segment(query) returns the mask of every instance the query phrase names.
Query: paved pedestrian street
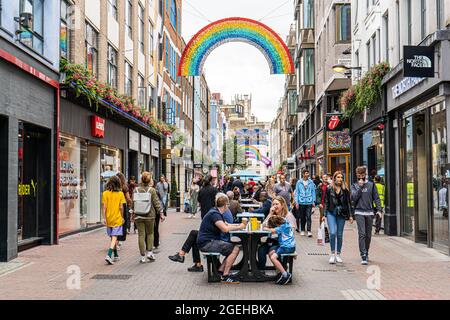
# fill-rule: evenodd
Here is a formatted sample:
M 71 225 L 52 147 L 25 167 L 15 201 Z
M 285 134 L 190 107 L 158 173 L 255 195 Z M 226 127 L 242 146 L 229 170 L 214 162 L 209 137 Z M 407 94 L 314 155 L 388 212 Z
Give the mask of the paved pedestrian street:
M 372 246 L 369 266 L 361 266 L 358 255 L 356 225 L 347 225 L 345 229 L 343 254 L 344 264 L 335 266 L 328 264 L 328 246 L 318 246 L 315 238 L 296 236 L 298 257 L 294 264 L 294 280 L 291 285 L 279 286 L 272 283 L 242 283 L 238 285 L 211 284 L 207 283 L 207 273 L 188 273 L 186 269 L 192 264 L 191 255 L 187 256 L 184 264 L 171 262 L 168 257 L 179 249 L 190 230 L 198 227 L 201 218 L 188 219 L 186 214 L 169 211 L 169 218 L 161 225 L 162 243 L 155 262 L 140 265 L 136 234 L 131 233 L 120 252 L 121 261 L 112 266 L 106 265 L 104 258 L 108 242 L 104 229 L 78 234 L 61 240 L 58 246 L 42 246 L 20 253 L 17 259 L 0 265 L 0 299 L 153 299 L 188 300 L 193 299 L 270 300 L 325 299 L 375 300 L 392 299 L 450 299 L 450 258 L 433 250 L 398 237 L 374 236 Z M 317 230 L 318 218 L 317 212 L 314 216 L 313 230 Z M 72 276 L 80 273 L 80 289 L 76 289 L 78 280 Z

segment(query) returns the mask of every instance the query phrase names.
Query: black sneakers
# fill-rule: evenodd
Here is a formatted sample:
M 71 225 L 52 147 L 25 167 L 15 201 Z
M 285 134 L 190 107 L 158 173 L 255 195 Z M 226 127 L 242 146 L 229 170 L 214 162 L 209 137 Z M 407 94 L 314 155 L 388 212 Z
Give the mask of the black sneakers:
M 190 272 L 203 272 L 204 270 L 203 266 L 199 266 L 195 264 L 195 265 L 187 269 L 189 273 Z
M 176 255 L 170 256 L 169 255 L 169 259 L 175 262 L 177 262 L 184 263 L 185 257 L 180 255 L 179 253 L 174 254 Z
M 227 276 L 222 277 L 221 283 L 222 282 L 224 284 L 240 284 L 240 281 L 234 277 L 229 275 Z
M 280 285 L 286 285 L 290 283 L 292 279 L 292 274 L 288 272 L 286 276 L 281 276 L 277 282 L 276 283 Z

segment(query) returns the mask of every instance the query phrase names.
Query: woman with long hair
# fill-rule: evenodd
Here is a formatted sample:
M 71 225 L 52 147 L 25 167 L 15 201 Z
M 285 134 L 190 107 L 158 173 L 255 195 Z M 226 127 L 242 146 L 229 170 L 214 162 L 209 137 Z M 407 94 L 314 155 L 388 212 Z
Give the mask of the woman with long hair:
M 123 235 L 118 237 L 119 242 L 120 241 L 126 241 L 126 236 L 129 232 L 130 226 L 130 214 L 128 210 L 132 208 L 132 200 L 130 195 L 129 190 L 128 184 L 125 177 L 123 173 L 120 172 L 115 175 L 120 179 L 121 184 L 121 188 L 123 193 L 126 200 L 126 204 L 124 206 L 124 220 L 125 220 L 123 228 Z M 120 247 L 120 242 L 119 244 L 119 249 Z
M 195 218 L 196 212 L 197 214 L 198 204 L 198 196 L 200 189 L 196 182 L 196 178 L 194 178 L 191 183 L 190 190 L 190 201 L 189 199 L 191 209 L 191 213 L 189 216 L 189 218 Z
M 141 255 L 140 262 L 143 263 L 147 262 L 147 258 L 150 262 L 155 260 L 155 256 L 153 252 L 154 242 L 154 235 L 156 218 L 163 219 L 163 216 L 161 215 L 162 207 L 157 195 L 156 189 L 153 186 L 151 174 L 148 172 L 143 172 L 141 179 L 141 183 L 135 190 L 136 194 L 149 194 L 150 201 L 151 203 L 147 206 L 145 202 L 140 203 L 135 196 L 135 211 L 133 214 L 132 219 L 137 227 L 138 231 L 138 238 L 139 250 Z M 142 210 L 142 206 L 146 209 L 144 213 L 137 210 Z
M 294 198 L 295 200 L 295 195 L 293 198 L 292 196 L 291 203 L 292 213 L 296 220 L 296 232 L 299 233 L 300 233 L 299 226 L 300 228 L 300 214 L 299 209 L 296 208 Z M 291 186 L 292 190 L 296 190 L 296 187 L 298 180 L 297 178 L 292 178 L 290 182 L 291 182 Z
M 269 227 L 268 223 L 270 218 L 273 216 L 280 216 L 284 218 L 288 221 L 292 228 L 295 228 L 295 219 L 291 212 L 289 212 L 285 199 L 281 196 L 278 196 L 273 199 L 272 204 L 272 208 L 271 206 L 270 212 L 264 221 L 262 225 L 264 227 Z M 278 240 L 273 238 L 269 237 L 266 242 L 259 247 L 258 252 L 258 266 L 259 270 L 264 270 L 266 265 L 267 257 L 268 253 L 270 252 L 270 248 L 274 246 L 279 245 Z
M 272 199 L 276 196 L 273 189 L 274 189 L 275 183 L 276 179 L 275 181 L 271 176 L 267 182 L 265 188 L 270 198 L 271 197 Z
M 347 219 L 353 224 L 353 215 L 351 205 L 351 193 L 344 179 L 344 174 L 340 171 L 336 171 L 333 176 L 331 187 L 326 190 L 325 199 L 324 216 L 322 220 L 328 224 L 331 250 L 331 255 L 329 261 L 330 264 L 341 263 L 343 262 L 341 257 L 344 227 Z

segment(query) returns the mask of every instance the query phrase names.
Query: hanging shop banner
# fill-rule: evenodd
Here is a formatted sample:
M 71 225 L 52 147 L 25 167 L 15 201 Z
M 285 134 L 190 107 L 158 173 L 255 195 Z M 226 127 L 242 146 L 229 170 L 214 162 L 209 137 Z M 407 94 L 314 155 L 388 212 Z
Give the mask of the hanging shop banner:
M 344 118 L 343 114 L 327 114 L 326 117 L 327 131 L 330 132 L 339 132 L 344 130 L 345 129 L 349 129 L 349 123 L 348 119 L 344 119 Z
M 159 158 L 159 142 L 155 140 L 152 139 L 151 142 L 151 156 L 154 157 Z
M 139 151 L 139 133 L 134 131 L 130 129 L 129 130 L 129 148 L 130 150 Z
M 341 132 L 328 132 L 328 150 L 333 151 L 350 151 L 351 143 L 351 139 L 348 128 L 345 130 Z
M 424 77 L 429 78 L 435 78 L 434 68 L 435 64 L 434 53 L 434 47 L 424 46 L 404 46 L 404 77 L 415 77 L 420 78 Z
M 141 135 L 141 153 L 143 154 L 150 155 L 151 153 L 151 145 L 150 138 L 145 136 Z

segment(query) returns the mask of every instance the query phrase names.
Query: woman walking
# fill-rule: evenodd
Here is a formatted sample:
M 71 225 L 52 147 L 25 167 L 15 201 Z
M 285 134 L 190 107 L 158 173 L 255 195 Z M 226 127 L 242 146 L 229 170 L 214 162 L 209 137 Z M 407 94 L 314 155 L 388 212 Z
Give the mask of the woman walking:
M 342 172 L 338 171 L 334 173 L 332 180 L 332 186 L 325 191 L 324 204 L 325 204 L 323 221 L 327 222 L 329 230 L 330 236 L 331 256 L 330 254 L 329 264 L 341 263 L 343 262 L 341 257 L 343 237 L 344 228 L 346 220 L 349 220 L 353 224 L 353 217 L 351 205 L 351 194 L 345 182 L 344 177 Z
M 126 237 L 127 235 L 130 231 L 130 213 L 129 211 L 132 207 L 132 201 L 129 190 L 128 184 L 125 177 L 123 173 L 119 172 L 116 176 L 120 179 L 122 191 L 126 200 L 126 204 L 124 206 L 124 219 L 125 221 L 123 227 L 123 235 L 118 237 L 119 245 L 119 250 L 121 245 L 120 241 L 121 242 L 126 241 Z
M 198 196 L 200 189 L 196 182 L 196 179 L 194 178 L 191 183 L 190 190 L 190 200 L 191 213 L 189 216 L 189 218 L 195 218 L 196 212 L 197 214 L 198 204 Z
M 106 224 L 108 236 L 111 238 L 110 246 L 105 259 L 108 264 L 112 265 L 119 260 L 118 249 L 118 236 L 123 235 L 124 215 L 124 205 L 126 201 L 122 190 L 120 180 L 117 176 L 112 176 L 106 184 L 106 190 L 102 194 L 102 211 L 103 223 Z M 114 259 L 112 256 L 114 253 Z
M 143 263 L 147 262 L 147 259 L 151 261 L 155 261 L 155 256 L 153 252 L 154 232 L 155 218 L 156 220 L 157 215 L 156 213 L 161 213 L 162 208 L 156 192 L 155 188 L 151 186 L 151 174 L 148 172 L 144 172 L 141 179 L 141 183 L 135 190 L 134 194 L 133 194 L 134 208 L 132 219 L 138 230 L 139 246 L 140 253 L 141 255 L 140 262 Z M 163 215 L 159 214 L 160 220 Z

